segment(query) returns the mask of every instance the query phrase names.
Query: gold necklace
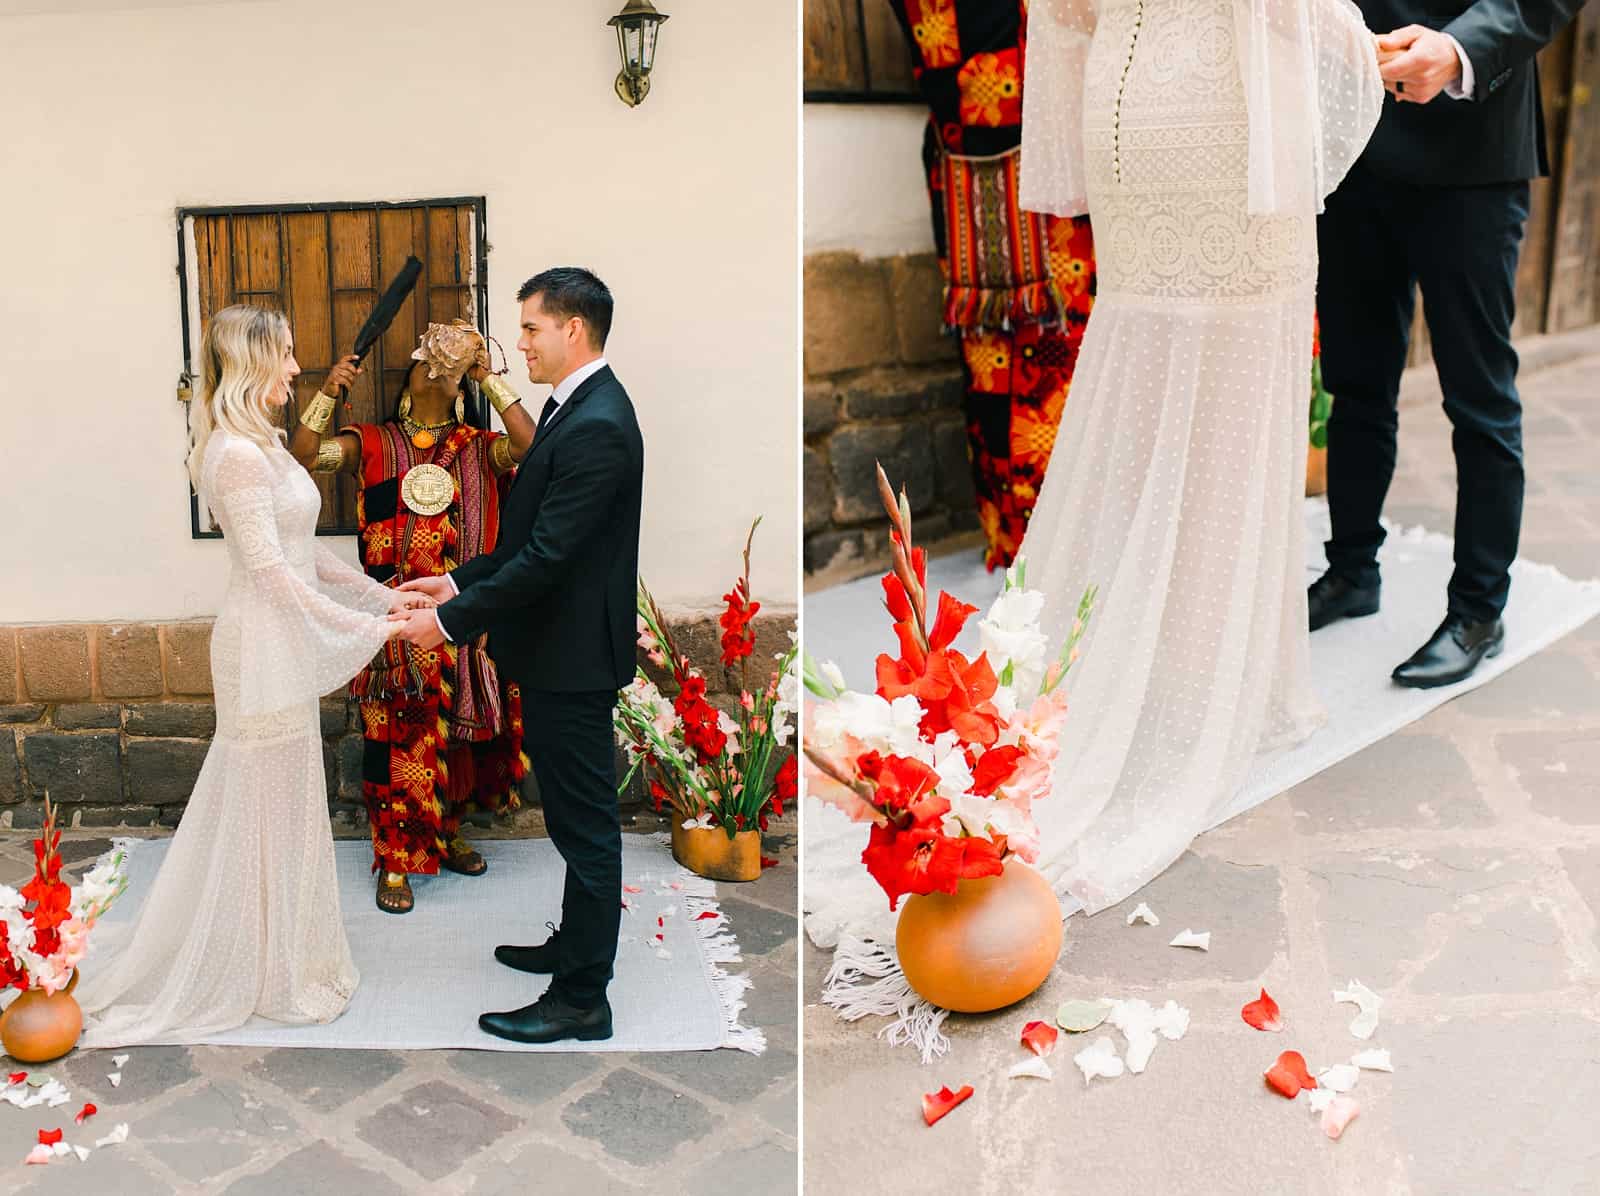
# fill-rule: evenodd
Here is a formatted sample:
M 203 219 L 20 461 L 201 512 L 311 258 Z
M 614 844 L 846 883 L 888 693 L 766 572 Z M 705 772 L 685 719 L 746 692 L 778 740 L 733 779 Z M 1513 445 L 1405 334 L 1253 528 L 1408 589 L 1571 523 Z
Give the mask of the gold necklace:
M 436 424 L 423 424 L 413 419 L 409 413 L 409 393 L 402 396 L 402 409 L 400 414 L 402 426 L 414 446 L 420 450 L 425 451 L 433 447 L 438 441 L 437 433 L 454 427 L 457 421 L 452 418 Z

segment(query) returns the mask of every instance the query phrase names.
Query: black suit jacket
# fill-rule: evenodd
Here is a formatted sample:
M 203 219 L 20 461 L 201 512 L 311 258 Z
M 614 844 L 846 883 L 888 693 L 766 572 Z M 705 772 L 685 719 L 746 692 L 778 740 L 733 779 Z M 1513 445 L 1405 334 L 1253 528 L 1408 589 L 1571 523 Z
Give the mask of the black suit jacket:
M 584 381 L 540 430 L 519 468 L 504 504 L 497 547 L 451 573 L 461 593 L 438 608 L 439 619 L 452 640 L 462 643 L 488 631 L 490 652 L 502 674 L 527 688 L 561 692 L 615 690 L 627 685 L 635 675 L 636 599 L 644 446 L 631 401 L 608 365 Z
M 1471 185 L 1519 181 L 1547 174 L 1549 168 L 1535 54 L 1550 42 L 1583 4 L 1577 0 L 1356 0 L 1368 27 L 1379 35 L 1412 23 L 1445 32 L 1457 39 L 1472 65 L 1475 78 L 1474 100 L 1454 100 L 1442 94 L 1427 104 L 1399 103 L 1386 94 L 1380 122 L 1360 161 L 1379 176 L 1420 185 Z

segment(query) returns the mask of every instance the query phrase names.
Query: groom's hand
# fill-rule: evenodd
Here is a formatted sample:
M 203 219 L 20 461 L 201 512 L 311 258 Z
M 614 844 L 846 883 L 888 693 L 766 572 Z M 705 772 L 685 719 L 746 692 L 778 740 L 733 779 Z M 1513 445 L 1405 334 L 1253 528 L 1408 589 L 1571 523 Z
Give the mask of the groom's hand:
M 439 605 L 434 599 L 425 594 L 417 592 L 403 592 L 395 589 L 390 601 L 390 613 L 401 612 L 418 609 L 432 609 Z
M 415 578 L 400 585 L 397 589 L 403 593 L 421 594 L 439 605 L 454 597 L 455 591 L 449 580 L 443 575 Z
M 399 624 L 398 634 L 400 638 L 422 649 L 431 649 L 443 643 L 445 638 L 434 610 L 429 607 L 394 612 L 389 615 L 390 622 Z
M 1443 33 L 1418 25 L 1409 25 L 1377 38 L 1381 77 L 1385 87 L 1397 102 L 1428 103 L 1438 96 L 1445 88 L 1459 81 L 1462 75 L 1461 61 L 1454 40 Z

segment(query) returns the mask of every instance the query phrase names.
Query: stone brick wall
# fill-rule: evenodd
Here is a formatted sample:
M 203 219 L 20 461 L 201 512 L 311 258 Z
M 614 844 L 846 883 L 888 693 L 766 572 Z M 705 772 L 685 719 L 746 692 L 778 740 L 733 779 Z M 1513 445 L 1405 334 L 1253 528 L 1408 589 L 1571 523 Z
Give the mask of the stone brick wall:
M 868 571 L 887 560 L 887 529 L 875 482 L 874 461 L 881 461 L 895 487 L 905 487 L 911 502 L 917 539 L 925 544 L 977 529 L 962 407 L 963 383 L 957 341 L 940 333 L 942 279 L 933 254 L 867 260 L 851 252 L 808 255 L 804 268 L 804 562 L 807 575 L 845 575 Z
M 32 829 L 40 825 L 44 796 L 60 806 L 64 825 L 91 827 L 177 825 L 215 729 L 209 662 L 210 619 L 171 623 L 0 625 L 0 828 Z M 330 808 L 336 832 L 365 834 L 361 786 L 362 745 L 357 709 L 340 693 L 321 700 L 321 724 Z M 711 701 L 732 711 L 738 702 L 738 672 L 721 667 L 717 610 L 682 609 L 666 612 L 679 647 L 706 676 Z M 793 608 L 765 608 L 756 621 L 757 644 L 751 674 L 765 682 L 775 655 L 786 649 L 797 618 Z M 493 824 L 502 833 L 537 834 L 544 832 L 535 784 L 529 779 L 523 812 Z M 623 801 L 630 821 L 650 814 L 637 779 Z

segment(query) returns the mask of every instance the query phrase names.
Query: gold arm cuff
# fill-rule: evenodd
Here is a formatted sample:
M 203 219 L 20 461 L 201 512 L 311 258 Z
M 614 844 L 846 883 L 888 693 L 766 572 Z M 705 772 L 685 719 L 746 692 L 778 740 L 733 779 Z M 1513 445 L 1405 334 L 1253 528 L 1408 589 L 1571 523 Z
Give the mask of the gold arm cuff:
M 499 378 L 491 375 L 485 378 L 479 385 L 488 400 L 498 413 L 503 414 L 510 405 L 521 401 L 521 397 Z
M 344 463 L 344 446 L 340 437 L 324 437 L 320 442 L 312 473 L 336 473 L 342 470 Z
M 498 473 L 508 472 L 515 467 L 516 462 L 512 455 L 511 446 L 509 437 L 502 435 L 497 437 L 491 442 L 489 452 L 491 467 Z
M 336 400 L 320 391 L 308 405 L 299 422 L 320 435 L 327 432 L 336 409 Z

